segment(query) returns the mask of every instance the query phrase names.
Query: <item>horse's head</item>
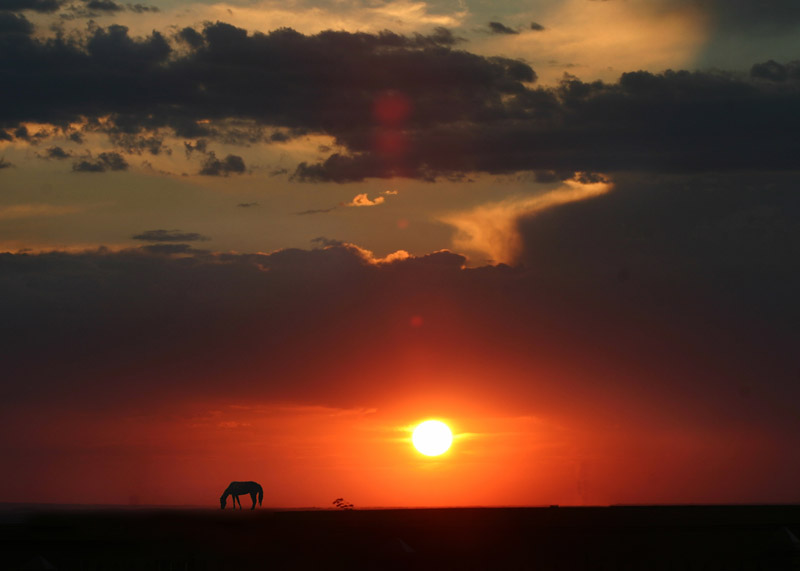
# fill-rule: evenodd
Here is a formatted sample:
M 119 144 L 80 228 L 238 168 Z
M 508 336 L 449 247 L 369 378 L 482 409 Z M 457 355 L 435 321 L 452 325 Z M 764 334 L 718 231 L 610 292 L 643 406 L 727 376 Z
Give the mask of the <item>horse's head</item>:
M 225 509 L 226 505 L 226 496 L 222 496 L 220 499 L 220 501 L 221 509 Z

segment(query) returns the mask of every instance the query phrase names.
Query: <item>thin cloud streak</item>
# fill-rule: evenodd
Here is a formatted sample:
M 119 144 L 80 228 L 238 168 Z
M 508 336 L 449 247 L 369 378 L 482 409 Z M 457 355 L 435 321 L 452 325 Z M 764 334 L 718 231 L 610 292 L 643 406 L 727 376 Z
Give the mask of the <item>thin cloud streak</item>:
M 87 207 L 72 205 L 38 204 L 18 204 L 16 205 L 0 206 L 0 220 L 5 220 L 31 218 L 61 216 L 78 213 L 85 211 Z
M 371 200 L 366 192 L 358 194 L 349 202 L 343 202 L 333 207 L 321 209 L 311 209 L 295 213 L 300 216 L 316 214 L 323 214 L 332 212 L 340 208 L 356 208 L 376 206 L 383 204 L 388 196 L 395 196 L 399 192 L 395 190 L 388 190 L 383 192 L 378 196 Z

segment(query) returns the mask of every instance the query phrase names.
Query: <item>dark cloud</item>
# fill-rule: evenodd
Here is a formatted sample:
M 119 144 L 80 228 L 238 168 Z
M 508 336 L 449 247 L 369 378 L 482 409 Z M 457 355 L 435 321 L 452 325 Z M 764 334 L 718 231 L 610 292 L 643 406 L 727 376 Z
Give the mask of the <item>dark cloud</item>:
M 465 39 L 454 35 L 451 30 L 443 27 L 438 27 L 428 36 L 424 36 L 419 34 L 415 34 L 415 39 L 419 45 L 450 46 L 466 41 Z
M 522 170 L 607 172 L 625 170 L 678 171 L 748 169 L 767 170 L 796 168 L 793 134 L 799 129 L 800 82 L 794 64 L 766 64 L 754 67 L 750 77 L 725 72 L 625 72 L 617 83 L 586 82 L 569 75 L 555 88 L 531 87 L 537 76 L 527 64 L 506 58 L 484 57 L 451 48 L 443 31 L 432 36 L 327 32 L 307 37 L 287 28 L 257 35 L 221 22 L 178 32 L 183 49 L 175 54 L 166 38 L 157 33 L 144 38 L 132 38 L 125 27 L 93 28 L 83 46 L 60 39 L 38 40 L 26 19 L 8 13 L 0 23 L 10 31 L 0 35 L 5 47 L 0 75 L 18 87 L 0 92 L 0 124 L 11 130 L 25 120 L 57 124 L 109 115 L 110 121 L 94 127 L 156 143 L 164 127 L 189 140 L 211 139 L 242 144 L 302 133 L 324 133 L 335 137 L 341 150 L 316 163 L 307 161 L 293 168 L 293 181 L 359 181 L 369 177 L 460 178 L 471 172 L 510 173 Z M 208 153 L 200 173 L 217 176 L 246 171 L 244 163 L 236 154 L 220 159 Z M 387 96 L 407 101 L 402 127 L 381 124 L 375 110 Z M 136 144 L 123 147 L 123 151 L 138 152 Z
M 112 0 L 88 0 L 84 5 L 90 10 L 95 10 L 103 12 L 116 12 L 124 10 L 126 8 L 122 5 L 117 3 Z
M 59 9 L 64 2 L 57 0 L 0 0 L 0 12 L 5 11 L 27 11 L 42 12 L 46 13 L 53 12 Z
M 302 162 L 298 165 L 289 180 L 300 182 L 324 182 L 333 181 L 341 183 L 362 181 L 366 178 L 374 177 L 379 178 L 387 178 L 398 175 L 413 178 L 428 178 L 416 170 L 412 172 L 408 170 L 399 171 L 386 164 L 379 156 L 367 153 L 351 156 L 334 153 L 323 162 L 314 164 Z
M 128 168 L 128 164 L 125 160 L 119 153 L 110 152 L 99 153 L 98 157 L 102 164 L 106 166 L 110 170 L 114 171 L 125 170 Z
M 58 146 L 54 146 L 47 149 L 45 154 L 45 158 L 62 160 L 73 157 L 71 153 Z
M 157 6 L 149 5 L 145 5 L 139 3 L 135 4 L 127 4 L 128 11 L 129 10 L 136 13 L 145 13 L 149 12 L 153 13 L 156 12 L 160 12 L 160 10 Z
M 110 133 L 110 139 L 113 144 L 130 154 L 136 154 L 140 155 L 145 152 L 154 155 L 158 155 L 163 152 L 167 154 L 171 154 L 171 149 L 164 145 L 164 137 L 160 135 L 143 136 L 126 133 Z
M 105 172 L 106 166 L 100 161 L 82 160 L 77 162 L 73 163 L 73 171 L 78 172 Z
M 6 161 L 4 157 L 0 157 L 0 170 L 12 167 L 14 165 L 13 164 L 7 161 Z
M 73 171 L 80 172 L 104 172 L 109 170 L 114 171 L 118 171 L 127 170 L 129 165 L 121 154 L 113 152 L 104 152 L 99 154 L 96 159 L 85 159 L 78 161 L 73 164 Z
M 409 265 L 437 266 L 443 268 L 449 268 L 454 270 L 463 268 L 467 260 L 464 256 L 447 250 L 435 252 L 411 258 L 403 262 Z
M 24 16 L 11 13 L 10 12 L 0 11 L 0 41 L 0 45 L 11 45 L 28 42 L 26 38 L 32 34 L 34 29 L 33 24 L 27 20 Z
M 168 60 L 172 49 L 159 33 L 140 39 L 131 38 L 123 26 L 94 29 L 84 47 L 56 40 L 44 42 L 29 36 L 29 29 L 12 44 L 7 59 L 20 89 L 3 94 L 1 122 L 10 123 L 34 119 L 53 122 L 112 114 L 113 124 L 130 131 L 167 125 L 190 138 L 199 138 L 193 132 L 208 132 L 197 120 L 237 117 L 293 128 L 328 131 L 371 123 L 373 100 L 388 90 L 401 88 L 418 107 L 414 115 L 421 123 L 433 118 L 453 119 L 492 111 L 495 96 L 523 89 L 519 82 L 536 78 L 529 66 L 504 58 L 485 58 L 447 48 L 453 38 L 441 30 L 430 36 L 407 37 L 387 32 L 378 35 L 329 31 L 311 37 L 286 29 L 251 35 L 225 23 L 208 24 L 201 32 L 186 28 L 178 34 L 192 50 L 186 55 Z M 57 98 L 45 90 L 26 90 L 43 79 L 59 87 Z M 324 95 L 328 103 L 321 106 L 319 98 Z M 293 72 L 300 66 L 304 69 L 303 75 Z
M 132 236 L 132 239 L 145 241 L 158 242 L 181 242 L 204 241 L 210 240 L 210 238 L 201 234 L 192 232 L 184 232 L 177 230 L 155 229 L 157 230 L 149 230 Z
M 544 31 L 546 28 L 542 25 L 536 22 L 531 22 L 530 27 L 531 30 L 536 31 Z
M 227 176 L 232 173 L 239 174 L 244 173 L 246 169 L 242 157 L 230 154 L 221 160 L 216 157 L 215 153 L 211 151 L 204 162 L 199 174 L 211 176 Z
M 792 61 L 785 65 L 779 63 L 772 60 L 753 65 L 750 72 L 752 77 L 777 82 L 785 82 L 789 80 L 800 81 L 800 61 Z
M 644 72 L 624 73 L 618 83 L 584 82 L 568 75 L 556 89 L 526 90 L 510 98 L 499 118 L 472 123 L 440 124 L 409 134 L 404 155 L 387 157 L 373 148 L 371 139 L 347 134 L 339 136 L 354 152 L 348 155 L 334 154 L 319 163 L 300 163 L 293 180 L 351 182 L 370 177 L 407 176 L 424 179 L 461 172 L 482 171 L 493 173 L 509 173 L 521 170 L 606 172 L 624 170 L 679 171 L 759 169 L 794 169 L 796 165 L 792 153 L 794 133 L 800 128 L 800 118 L 791 110 L 800 103 L 800 82 L 787 80 L 778 88 L 726 73 L 670 71 L 659 74 Z
M 11 134 L 14 138 L 28 142 L 34 145 L 49 137 L 52 133 L 46 129 L 41 129 L 32 134 L 25 124 L 15 128 Z M 8 140 L 13 139 L 10 136 Z
M 488 25 L 490 32 L 494 34 L 501 34 L 514 35 L 519 34 L 519 32 L 499 22 L 489 22 Z
M 798 182 L 798 174 L 768 174 L 749 173 L 736 175 L 680 175 L 658 176 L 627 175 L 616 177 L 613 192 L 592 199 L 566 205 L 520 220 L 523 248 L 520 261 L 532 267 L 545 268 L 565 281 L 578 274 L 590 280 L 610 279 L 622 269 L 654 298 L 679 294 L 713 303 L 735 318 L 761 313 L 771 323 L 787 322 L 800 307 L 792 298 L 793 284 L 800 276 L 789 277 L 792 258 L 800 251 L 800 197 L 792 190 Z M 586 183 L 597 180 L 597 175 L 586 177 Z M 763 290 L 759 295 L 752 288 Z
M 288 133 L 280 131 L 275 131 L 269 136 L 270 141 L 277 142 L 284 142 L 288 141 L 292 138 Z
M 237 204 L 237 207 L 246 208 L 250 208 L 259 206 L 259 202 L 250 202 L 246 203 L 241 203 Z
M 185 141 L 184 145 L 186 156 L 189 157 L 196 151 L 205 154 L 207 149 L 208 141 L 204 139 L 201 139 L 192 144 L 190 141 Z
M 193 28 L 187 27 L 182 29 L 178 32 L 177 37 L 190 46 L 191 48 L 198 49 L 202 47 L 204 43 L 204 38 L 202 34 Z
M 128 111 L 141 108 L 142 90 L 148 86 L 154 88 L 152 73 L 156 73 L 159 62 L 164 62 L 171 50 L 164 37 L 157 33 L 139 42 L 130 38 L 125 27 L 117 25 L 95 29 L 83 46 L 61 39 L 39 40 L 32 37 L 32 26 L 24 18 L 0 13 L 0 43 L 2 43 L 0 80 L 3 84 L 12 80 L 17 88 L 0 92 L 0 102 L 19 106 L 15 112 L 0 111 L 0 123 L 11 124 L 37 119 L 59 125 L 84 117 L 93 118 L 109 113 L 120 114 L 118 123 L 123 123 Z M 35 110 L 38 105 L 46 105 L 46 109 Z

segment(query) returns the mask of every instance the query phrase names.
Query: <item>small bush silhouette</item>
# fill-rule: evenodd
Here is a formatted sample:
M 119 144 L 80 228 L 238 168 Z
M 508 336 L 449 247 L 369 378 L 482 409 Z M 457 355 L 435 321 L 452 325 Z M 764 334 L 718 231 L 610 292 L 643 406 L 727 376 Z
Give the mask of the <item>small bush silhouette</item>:
M 354 505 L 348 502 L 342 498 L 336 498 L 332 503 L 338 508 L 344 510 L 354 510 Z

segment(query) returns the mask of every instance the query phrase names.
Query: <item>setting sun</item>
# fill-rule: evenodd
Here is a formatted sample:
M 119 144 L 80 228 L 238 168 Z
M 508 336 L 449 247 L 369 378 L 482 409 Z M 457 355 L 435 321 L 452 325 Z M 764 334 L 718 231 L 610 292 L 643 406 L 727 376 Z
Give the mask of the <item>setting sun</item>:
M 437 456 L 442 454 L 448 450 L 452 444 L 453 438 L 452 432 L 447 425 L 440 421 L 434 420 L 428 420 L 418 425 L 415 429 L 412 436 L 412 441 L 416 449 L 421 453 L 428 456 Z

